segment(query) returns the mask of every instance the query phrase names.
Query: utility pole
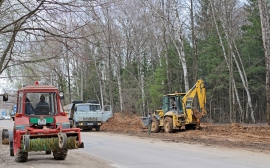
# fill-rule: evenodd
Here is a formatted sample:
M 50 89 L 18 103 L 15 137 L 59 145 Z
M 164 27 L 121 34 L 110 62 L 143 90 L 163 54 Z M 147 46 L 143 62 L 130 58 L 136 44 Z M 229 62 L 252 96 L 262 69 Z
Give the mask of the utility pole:
M 81 96 L 81 100 L 83 101 L 83 63 L 81 59 L 81 94 L 80 92 Z

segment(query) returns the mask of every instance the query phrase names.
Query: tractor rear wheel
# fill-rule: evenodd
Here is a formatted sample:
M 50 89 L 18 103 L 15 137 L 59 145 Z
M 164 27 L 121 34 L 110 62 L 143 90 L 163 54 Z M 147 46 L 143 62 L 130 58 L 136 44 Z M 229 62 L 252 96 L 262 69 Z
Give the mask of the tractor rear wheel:
M 10 152 L 10 156 L 14 156 L 13 142 L 13 131 L 9 131 L 9 144 Z
M 28 152 L 23 152 L 20 150 L 19 150 L 17 155 L 16 156 L 15 161 L 18 162 L 26 162 L 28 158 Z
M 65 160 L 65 159 L 67 155 L 67 151 L 69 150 L 62 150 L 58 151 L 53 151 L 53 153 L 54 159 L 59 160 Z
M 160 124 L 159 120 L 155 117 L 152 117 L 152 123 L 151 132 L 156 133 L 158 133 L 160 130 L 161 129 L 159 125 Z
M 3 129 L 2 132 L 2 144 L 8 144 L 9 142 L 9 131 L 7 129 Z
M 173 133 L 174 132 L 173 127 L 173 122 L 172 117 L 166 117 L 164 123 L 165 121 L 164 126 L 164 131 L 167 133 Z

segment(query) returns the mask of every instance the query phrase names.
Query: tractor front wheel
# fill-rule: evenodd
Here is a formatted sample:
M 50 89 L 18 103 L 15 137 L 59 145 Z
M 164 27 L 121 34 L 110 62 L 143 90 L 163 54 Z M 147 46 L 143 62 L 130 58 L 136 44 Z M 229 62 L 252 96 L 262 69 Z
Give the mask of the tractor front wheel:
M 67 155 L 67 151 L 69 150 L 62 150 L 58 151 L 53 151 L 53 153 L 54 159 L 59 160 L 65 160 L 65 159 Z
M 18 162 L 26 162 L 28 158 L 28 152 L 23 152 L 20 150 L 19 150 L 17 155 L 16 156 L 15 161 Z

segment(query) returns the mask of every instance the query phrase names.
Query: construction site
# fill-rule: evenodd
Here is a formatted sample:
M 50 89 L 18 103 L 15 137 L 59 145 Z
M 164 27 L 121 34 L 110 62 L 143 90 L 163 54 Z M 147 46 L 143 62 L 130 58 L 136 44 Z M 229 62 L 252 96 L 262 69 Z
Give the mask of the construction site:
M 109 119 L 108 122 L 104 123 L 101 128 L 101 131 L 106 132 L 111 132 L 119 134 L 125 134 L 131 136 L 137 136 L 147 138 L 156 139 L 164 141 L 169 141 L 177 143 L 183 143 L 181 142 L 192 144 L 198 143 L 207 146 L 218 146 L 226 148 L 238 148 L 242 149 L 255 151 L 260 152 L 270 153 L 270 127 L 265 124 L 221 124 L 201 123 L 201 127 L 196 130 L 186 130 L 182 127 L 180 130 L 173 133 L 167 133 L 163 132 L 147 134 L 147 128 L 143 128 L 141 122 L 140 117 L 135 115 L 125 115 L 121 113 L 115 113 L 113 118 Z

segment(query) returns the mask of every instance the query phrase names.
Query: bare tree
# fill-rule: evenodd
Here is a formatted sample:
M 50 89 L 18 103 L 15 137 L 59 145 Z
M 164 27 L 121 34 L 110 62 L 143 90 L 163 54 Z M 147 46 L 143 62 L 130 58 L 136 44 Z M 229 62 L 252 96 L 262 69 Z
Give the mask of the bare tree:
M 186 92 L 190 89 L 189 87 L 189 83 L 187 67 L 186 58 L 184 48 L 184 41 L 183 24 L 184 22 L 179 14 L 179 1 L 174 0 L 172 1 L 168 1 L 166 2 L 167 6 L 166 7 L 168 11 L 166 14 L 168 14 L 169 15 L 164 15 L 165 13 L 161 13 L 154 3 L 151 3 L 147 0 L 148 1 L 143 1 L 150 9 L 156 16 L 162 19 L 162 22 L 165 28 L 167 33 L 169 34 L 170 38 L 174 45 L 177 51 L 179 59 L 179 67 L 181 64 L 181 66 L 183 70 L 183 77 L 185 86 L 185 90 Z
M 270 36 L 269 15 L 268 10 L 269 12 L 267 1 L 265 0 L 258 0 L 259 9 L 260 15 L 261 24 L 262 32 L 262 36 L 263 44 L 265 55 L 266 73 L 266 103 L 267 105 L 266 110 L 268 122 L 268 125 L 270 125 L 270 82 L 269 84 L 270 76 L 269 77 L 270 69 Z
M 79 6 L 73 1 L 62 2 L 42 0 L 38 1 L 27 0 L 23 1 L 1 1 L 1 20 L 4 21 L 0 23 L 0 37 L 2 46 L 0 50 L 0 73 L 3 73 L 6 69 L 10 71 L 15 66 L 35 63 L 53 59 L 63 57 L 58 51 L 51 55 L 41 55 L 43 49 L 52 47 L 50 41 L 59 43 L 63 43 L 61 39 L 71 39 L 75 40 L 80 38 L 84 38 L 86 36 L 73 36 L 73 31 L 79 31 L 86 24 L 83 19 L 79 17 L 79 12 L 82 11 Z M 62 29 L 70 24 L 70 18 L 67 14 L 77 15 L 76 26 L 71 29 Z

